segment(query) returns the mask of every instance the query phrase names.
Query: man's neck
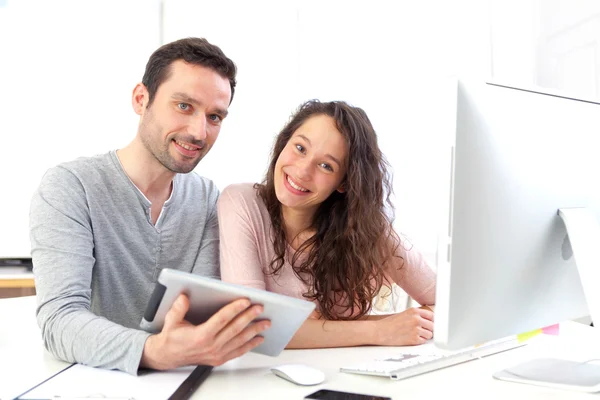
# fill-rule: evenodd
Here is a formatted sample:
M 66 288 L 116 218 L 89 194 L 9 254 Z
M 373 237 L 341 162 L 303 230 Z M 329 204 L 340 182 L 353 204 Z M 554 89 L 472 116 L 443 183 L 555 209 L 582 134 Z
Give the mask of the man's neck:
M 155 202 L 164 203 L 169 197 L 171 193 L 173 180 L 176 174 L 168 170 L 153 157 L 139 141 L 135 140 L 126 147 L 117 151 L 117 155 L 125 172 L 138 189 L 154 204 Z

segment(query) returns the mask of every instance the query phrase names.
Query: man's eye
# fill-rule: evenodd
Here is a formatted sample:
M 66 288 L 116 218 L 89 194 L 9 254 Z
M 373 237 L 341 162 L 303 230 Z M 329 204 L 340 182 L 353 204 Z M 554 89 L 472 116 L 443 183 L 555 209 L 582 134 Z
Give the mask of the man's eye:
M 213 114 L 209 116 L 209 120 L 210 118 L 211 120 L 216 122 L 220 122 L 222 119 L 219 115 L 215 114 Z
M 189 104 L 185 103 L 178 103 L 178 107 L 182 110 L 185 111 L 189 110 L 190 106 Z

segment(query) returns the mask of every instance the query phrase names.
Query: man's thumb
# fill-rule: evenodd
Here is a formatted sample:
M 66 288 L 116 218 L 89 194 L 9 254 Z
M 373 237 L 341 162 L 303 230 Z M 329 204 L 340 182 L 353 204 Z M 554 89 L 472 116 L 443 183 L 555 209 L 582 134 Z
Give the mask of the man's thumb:
M 163 330 L 172 328 L 181 322 L 184 318 L 189 308 L 189 300 L 185 294 L 180 294 L 175 301 L 165 316 L 165 322 Z

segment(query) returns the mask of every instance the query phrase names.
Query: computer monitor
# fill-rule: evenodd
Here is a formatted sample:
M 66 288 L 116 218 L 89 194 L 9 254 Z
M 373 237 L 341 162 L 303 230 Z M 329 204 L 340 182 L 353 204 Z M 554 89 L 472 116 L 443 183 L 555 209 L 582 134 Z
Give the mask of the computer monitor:
M 447 256 L 438 266 L 434 339 L 437 346 L 447 349 L 458 349 L 552 325 L 562 321 L 598 314 L 600 297 L 600 229 L 597 221 L 600 214 L 600 105 L 593 103 L 478 82 L 458 81 L 457 118 L 450 196 Z M 569 235 L 558 210 L 575 211 L 570 220 Z M 583 226 L 576 219 L 582 215 Z

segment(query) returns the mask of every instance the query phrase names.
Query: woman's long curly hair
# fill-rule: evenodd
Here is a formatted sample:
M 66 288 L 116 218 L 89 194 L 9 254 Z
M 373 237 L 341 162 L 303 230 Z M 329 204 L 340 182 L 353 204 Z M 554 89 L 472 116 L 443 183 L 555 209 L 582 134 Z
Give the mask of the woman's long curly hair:
M 281 205 L 276 195 L 274 184 L 275 167 L 279 156 L 295 131 L 309 118 L 318 115 L 328 115 L 334 119 L 337 127 L 348 144 L 347 171 L 343 181 L 344 193 L 334 191 L 318 208 L 313 218 L 312 224 L 307 230 L 316 232 L 309 239 L 302 243 L 290 261 L 296 276 L 310 287 L 304 297 L 317 302 L 321 315 L 327 320 L 342 320 L 359 319 L 370 312 L 373 300 L 383 284 L 387 284 L 383 270 L 394 257 L 400 257 L 395 253 L 401 241 L 392 228 L 393 208 L 390 199 L 392 192 L 391 177 L 388 171 L 389 166 L 378 146 L 376 134 L 364 110 L 340 101 L 326 102 L 311 100 L 301 105 L 288 123 L 276 138 L 268 171 L 262 183 L 255 185 L 268 210 L 273 228 L 272 234 L 275 256 L 265 274 L 277 274 L 283 266 L 286 258 L 287 243 L 295 238 L 286 238 Z M 307 255 L 303 262 L 298 262 L 303 254 Z

